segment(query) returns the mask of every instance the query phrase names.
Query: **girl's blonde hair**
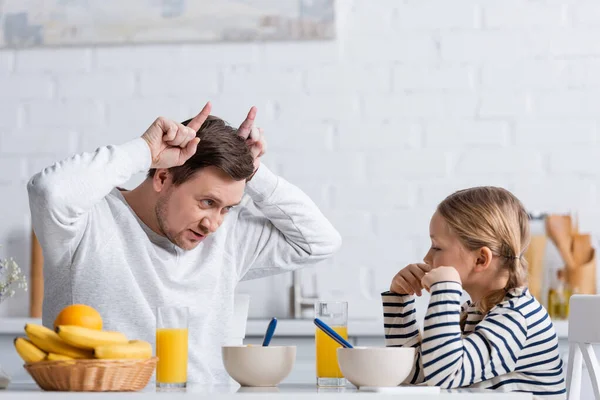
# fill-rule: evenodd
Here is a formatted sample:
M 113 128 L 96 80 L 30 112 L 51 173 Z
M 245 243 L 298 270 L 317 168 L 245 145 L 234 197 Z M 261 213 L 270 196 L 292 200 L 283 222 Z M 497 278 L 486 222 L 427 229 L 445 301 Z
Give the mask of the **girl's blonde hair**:
M 445 220 L 464 246 L 469 250 L 474 251 L 487 246 L 494 255 L 500 258 L 502 268 L 508 268 L 509 277 L 505 288 L 492 292 L 479 301 L 477 305 L 480 311 L 485 314 L 503 300 L 508 290 L 526 285 L 527 281 L 527 264 L 524 258 L 524 253 L 530 241 L 529 221 L 528 216 L 521 202 L 509 191 L 499 187 L 477 187 L 458 191 L 449 196 L 438 205 L 437 211 Z

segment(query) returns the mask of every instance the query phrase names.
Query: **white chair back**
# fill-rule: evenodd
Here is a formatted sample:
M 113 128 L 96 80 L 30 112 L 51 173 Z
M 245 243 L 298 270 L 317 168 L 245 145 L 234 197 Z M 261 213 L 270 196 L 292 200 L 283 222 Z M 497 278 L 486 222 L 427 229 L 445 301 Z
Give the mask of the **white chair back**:
M 576 400 L 580 400 L 583 361 L 585 362 L 590 378 L 594 394 L 596 400 L 600 400 L 600 369 L 598 363 L 592 344 L 596 343 L 600 343 L 600 319 L 597 315 L 600 310 L 600 295 L 575 295 L 570 297 L 569 314 L 569 330 L 568 334 L 569 348 L 569 356 L 567 372 L 567 385 L 568 399 Z

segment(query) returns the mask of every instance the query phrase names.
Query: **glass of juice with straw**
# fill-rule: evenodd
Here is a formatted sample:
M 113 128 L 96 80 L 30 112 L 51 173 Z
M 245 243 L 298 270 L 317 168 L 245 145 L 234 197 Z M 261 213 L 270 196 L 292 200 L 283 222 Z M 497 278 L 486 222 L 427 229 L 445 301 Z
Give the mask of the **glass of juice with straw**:
M 346 381 L 339 367 L 337 357 L 337 348 L 342 346 L 328 336 L 321 330 L 317 328 L 315 340 L 316 342 L 316 361 L 317 385 L 323 387 L 338 387 L 346 385 Z M 341 301 L 320 301 L 315 304 L 315 318 L 318 318 L 328 325 L 347 341 L 348 338 L 347 322 L 348 318 L 348 303 Z

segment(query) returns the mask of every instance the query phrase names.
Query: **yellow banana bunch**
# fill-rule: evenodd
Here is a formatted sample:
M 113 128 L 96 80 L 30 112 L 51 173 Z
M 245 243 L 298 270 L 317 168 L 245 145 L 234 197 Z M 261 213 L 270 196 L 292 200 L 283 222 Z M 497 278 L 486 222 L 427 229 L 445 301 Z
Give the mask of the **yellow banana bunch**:
M 25 331 L 29 339 L 23 338 L 16 338 L 14 344 L 17 351 L 26 363 L 31 363 L 45 360 L 52 361 L 59 361 L 88 358 L 109 359 L 147 359 L 152 357 L 153 350 L 150 343 L 140 340 L 128 340 L 124 334 L 114 331 L 104 331 L 71 325 L 61 325 L 56 328 L 56 332 L 41 325 L 31 324 L 25 324 Z
M 31 324 L 25 324 L 25 331 L 29 339 L 39 348 L 49 353 L 54 353 L 78 359 L 87 358 L 92 358 L 91 352 L 73 346 L 67 343 L 62 339 L 61 339 L 57 333 L 41 325 Z
M 48 353 L 47 357 L 45 358 L 49 361 L 56 361 L 73 360 L 73 358 L 71 357 L 59 354 L 52 353 Z
M 22 337 L 19 337 L 14 339 L 14 345 L 18 354 L 25 362 L 30 363 L 38 362 L 44 360 L 46 356 L 46 353 L 37 347 L 29 340 Z
M 94 349 L 94 354 L 96 358 L 103 359 L 147 359 L 152 357 L 152 348 L 151 344 L 145 341 L 137 340 L 132 340 L 127 343 L 117 344 L 112 344 L 99 346 Z
M 56 328 L 56 331 L 59 337 L 67 343 L 78 348 L 92 350 L 100 346 L 107 345 L 124 344 L 128 343 L 127 337 L 122 333 L 114 331 L 103 331 L 72 325 L 61 325 Z

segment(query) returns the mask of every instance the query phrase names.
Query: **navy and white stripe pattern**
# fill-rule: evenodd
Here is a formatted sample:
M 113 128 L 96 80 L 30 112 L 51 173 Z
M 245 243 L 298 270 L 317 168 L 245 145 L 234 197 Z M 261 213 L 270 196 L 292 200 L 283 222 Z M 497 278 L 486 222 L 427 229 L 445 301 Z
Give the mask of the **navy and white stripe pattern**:
M 404 383 L 423 383 L 448 388 L 466 387 L 492 389 L 502 391 L 520 391 L 531 392 L 537 397 L 552 399 L 564 399 L 566 394 L 563 364 L 558 351 L 558 342 L 554 327 L 546 311 L 525 287 L 509 291 L 503 301 L 483 316 L 470 302 L 460 306 L 462 287 L 458 282 L 440 282 L 431 286 L 431 297 L 421 333 L 416 320 L 415 297 L 410 295 L 398 295 L 390 292 L 382 293 L 386 341 L 386 346 L 418 348 L 412 372 Z M 466 314 L 465 326 L 461 329 L 460 320 Z

